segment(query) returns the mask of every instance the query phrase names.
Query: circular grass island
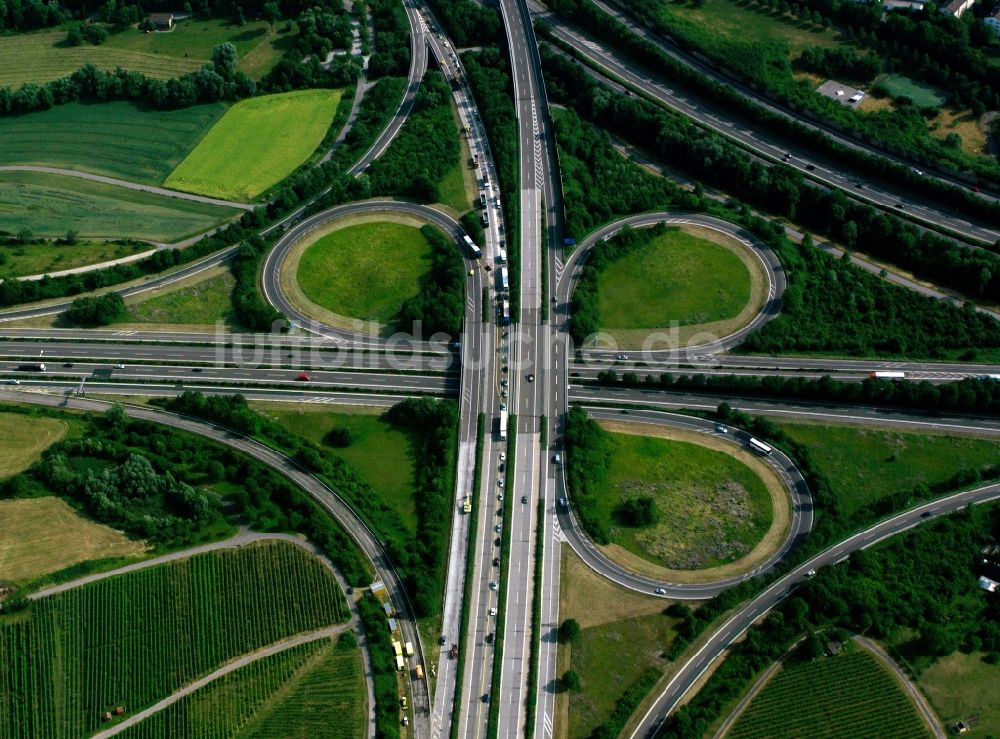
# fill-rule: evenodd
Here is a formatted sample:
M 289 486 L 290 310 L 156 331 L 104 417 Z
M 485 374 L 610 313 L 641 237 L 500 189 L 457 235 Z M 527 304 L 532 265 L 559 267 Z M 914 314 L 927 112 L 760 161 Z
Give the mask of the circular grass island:
M 665 426 L 605 421 L 599 424 L 610 433 L 611 453 L 605 474 L 595 487 L 596 511 L 609 534 L 610 544 L 601 547 L 606 556 L 635 572 L 678 582 L 719 579 L 749 571 L 766 561 L 783 544 L 791 523 L 790 495 L 776 474 L 767 464 L 747 451 L 711 437 Z
M 702 343 L 731 334 L 749 324 L 764 306 L 768 295 L 768 278 L 762 261 L 738 239 L 707 227 L 686 224 L 682 226 L 672 226 L 604 266 L 597 277 L 596 306 L 601 331 L 610 335 L 621 348 L 640 348 L 652 332 L 670 332 L 675 341 Z
M 432 251 L 430 243 L 420 230 L 424 223 L 416 218 L 381 213 L 344 218 L 311 234 L 293 247 L 281 267 L 280 281 L 285 294 L 304 314 L 335 327 L 373 334 L 392 333 L 402 305 L 420 293 L 432 266 Z

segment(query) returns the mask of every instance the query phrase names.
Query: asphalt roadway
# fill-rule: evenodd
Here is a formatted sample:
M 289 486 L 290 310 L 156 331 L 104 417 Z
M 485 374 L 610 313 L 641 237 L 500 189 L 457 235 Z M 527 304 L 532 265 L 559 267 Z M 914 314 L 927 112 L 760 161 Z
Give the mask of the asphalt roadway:
M 577 53 L 612 76 L 675 111 L 766 159 L 798 170 L 808 179 L 832 188 L 840 189 L 849 197 L 866 202 L 937 230 L 942 228 L 984 244 L 994 244 L 1000 237 L 1000 231 L 994 227 L 979 225 L 953 211 L 938 208 L 904 190 L 872 181 L 867 175 L 860 175 L 846 169 L 844 164 L 801 151 L 783 137 L 755 128 L 753 124 L 745 121 L 735 122 L 724 112 L 707 100 L 687 92 L 679 94 L 655 78 L 655 74 L 631 62 L 624 63 L 615 52 L 585 37 L 560 18 L 533 0 L 532 8 L 536 15 L 551 24 L 553 35 L 573 48 Z M 677 56 L 656 39 L 661 48 Z
M 395 610 L 402 616 L 399 621 L 405 639 L 417 646 L 416 660 L 423 664 L 425 651 L 413 616 L 414 612 L 402 581 L 375 534 L 370 530 L 347 503 L 321 481 L 295 463 L 292 459 L 232 430 L 208 422 L 171 413 L 158 408 L 126 406 L 125 411 L 129 417 L 176 428 L 228 446 L 252 457 L 273 469 L 303 489 L 336 519 L 372 564 L 378 576 L 385 584 Z M 78 397 L 16 392 L 0 388 L 0 399 L 10 402 L 27 403 L 68 410 L 105 412 L 111 403 Z M 427 680 L 411 679 L 410 683 L 413 697 L 415 733 L 427 735 L 427 710 L 423 713 L 416 709 L 430 707 Z
M 673 583 L 632 573 L 608 558 L 587 538 L 577 523 L 570 508 L 560 508 L 559 523 L 566 540 L 578 555 L 592 570 L 622 586 L 645 594 L 678 600 L 701 600 L 713 597 L 730 587 L 751 578 L 768 572 L 805 539 L 811 529 L 813 521 L 813 504 L 806 482 L 791 460 L 777 448 L 770 456 L 760 458 L 773 469 L 790 495 L 792 513 L 789 531 L 781 546 L 759 565 L 747 572 L 712 582 L 698 583 Z M 597 419 L 659 425 L 710 435 L 730 443 L 735 447 L 746 449 L 750 434 L 727 426 L 726 434 L 716 431 L 717 424 L 697 417 L 653 411 L 631 411 L 624 417 L 620 411 L 594 407 L 587 407 L 588 415 Z
M 799 565 L 776 581 L 715 629 L 701 648 L 684 662 L 630 735 L 632 739 L 655 736 L 669 714 L 688 693 L 714 661 L 756 621 L 765 615 L 791 593 L 809 572 L 840 562 L 854 552 L 874 545 L 930 519 L 953 512 L 971 504 L 977 504 L 1000 499 L 1000 484 L 992 484 L 938 499 L 905 511 L 870 527 L 836 544 Z

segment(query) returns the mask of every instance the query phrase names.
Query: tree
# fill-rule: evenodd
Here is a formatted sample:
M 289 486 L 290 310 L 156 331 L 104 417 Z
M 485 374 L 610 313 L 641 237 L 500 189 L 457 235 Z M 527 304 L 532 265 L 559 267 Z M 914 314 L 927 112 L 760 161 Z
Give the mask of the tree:
M 68 46 L 75 47 L 82 45 L 84 41 L 83 34 L 79 23 L 70 26 L 67 32 L 66 43 Z
M 87 326 L 107 325 L 119 319 L 125 315 L 125 307 L 123 299 L 120 294 L 114 292 L 96 297 L 84 297 L 75 299 L 69 308 L 64 313 L 65 320 L 72 324 Z
M 620 520 L 626 525 L 634 527 L 645 527 L 654 524 L 657 519 L 655 503 L 652 497 L 642 496 L 624 501 L 618 508 L 616 512 Z
M 263 12 L 264 18 L 268 21 L 271 31 L 273 32 L 275 23 L 281 19 L 281 11 L 277 2 L 269 2 L 264 5 Z
M 558 640 L 560 644 L 569 644 L 576 640 L 580 632 L 580 627 L 578 623 L 575 619 L 570 618 L 563 621 L 559 628 L 558 635 Z
M 581 689 L 581 680 L 579 674 L 573 670 L 568 670 L 563 675 L 561 679 L 561 686 L 563 690 L 577 692 Z
M 235 46 L 229 42 L 224 42 L 213 47 L 211 54 L 214 71 L 224 79 L 229 80 L 233 77 L 238 60 L 238 54 Z

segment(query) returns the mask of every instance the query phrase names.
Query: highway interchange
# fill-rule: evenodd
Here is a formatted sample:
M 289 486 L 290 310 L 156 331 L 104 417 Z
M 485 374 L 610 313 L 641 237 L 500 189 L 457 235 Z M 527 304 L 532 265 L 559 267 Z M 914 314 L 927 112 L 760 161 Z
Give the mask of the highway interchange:
M 594 548 L 560 499 L 569 497 L 561 464 L 556 463 L 570 402 L 583 404 L 594 418 L 638 421 L 718 435 L 714 424 L 671 410 L 714 409 L 719 397 L 592 385 L 599 372 L 775 375 L 863 380 L 876 369 L 904 369 L 909 377 L 937 382 L 1000 372 L 1000 366 L 979 364 L 753 357 L 730 354 L 745 335 L 780 312 L 785 277 L 776 257 L 743 228 L 695 214 L 653 213 L 630 217 L 596 229 L 566 259 L 562 245 L 562 204 L 556 152 L 532 16 L 544 16 L 558 38 L 626 84 L 741 143 L 760 157 L 801 169 L 809 177 L 890 210 L 906 198 L 908 216 L 980 240 L 996 241 L 1000 233 L 873 183 L 857 188 L 858 177 L 795 155 L 785 161 L 786 146 L 764 134 L 730 124 L 701 103 L 680 96 L 526 0 L 501 0 L 500 9 L 510 51 L 519 131 L 520 223 L 505 227 L 502 208 L 490 206 L 481 261 L 462 248 L 462 226 L 440 209 L 398 201 L 376 200 L 339 206 L 301 220 L 306 205 L 281 221 L 285 231 L 265 260 L 261 281 L 265 298 L 294 323 L 292 332 L 244 336 L 225 333 L 51 329 L 8 324 L 54 315 L 67 308 L 67 301 L 0 311 L 0 375 L 21 384 L 0 389 L 1 399 L 100 412 L 108 404 L 75 394 L 170 395 L 187 388 L 210 393 L 239 392 L 254 400 L 386 406 L 418 393 L 459 398 L 460 415 L 454 513 L 441 635 L 447 644 L 463 641 L 463 683 L 457 684 L 456 664 L 441 647 L 433 696 L 426 681 L 411 680 L 416 736 L 447 736 L 456 721 L 458 737 L 489 737 L 490 710 L 494 710 L 498 737 L 525 736 L 530 714 L 534 737 L 554 735 L 556 667 L 554 630 L 559 621 L 560 544 L 565 541 L 594 571 L 626 588 L 674 599 L 702 599 L 778 564 L 811 528 L 812 508 L 808 488 L 790 460 L 778 451 L 766 460 L 786 482 L 794 517 L 781 549 L 752 573 L 701 584 L 670 583 L 629 572 Z M 616 347 L 584 347 L 575 353 L 568 337 L 572 292 L 590 248 L 627 225 L 636 229 L 663 222 L 688 223 L 725 231 L 761 260 L 769 291 L 761 312 L 737 333 L 692 347 L 660 347 L 625 355 Z M 323 323 L 285 295 L 279 275 L 290 250 L 310 234 L 346 217 L 393 213 L 434 225 L 453 238 L 468 267 L 463 336 L 385 338 Z M 696 654 L 684 658 L 672 680 L 640 722 L 632 736 L 650 736 L 728 645 L 793 589 L 808 570 L 827 565 L 934 516 L 1000 497 L 1000 486 L 988 486 L 922 505 L 848 538 L 783 575 L 714 630 Z M 406 119 L 431 58 L 453 83 L 455 101 L 472 150 L 482 161 L 480 183 L 492 201 L 499 182 L 484 127 L 462 75 L 461 61 L 433 13 L 421 1 L 404 2 L 411 29 L 411 63 L 407 91 L 389 125 L 351 171 L 358 175 L 387 148 Z M 249 453 L 298 483 L 338 519 L 373 564 L 401 614 L 412 614 L 403 586 L 375 536 L 335 492 L 272 449 L 211 424 L 129 405 L 128 414 L 190 431 Z M 743 410 L 764 415 L 1000 436 L 1000 423 L 990 419 L 937 416 L 893 410 L 740 398 L 731 401 Z M 496 283 L 500 255 L 513 228 L 520 244 L 518 310 L 508 328 L 495 317 L 504 295 Z M 228 260 L 234 246 L 171 273 L 119 291 L 125 296 L 163 288 Z M 516 419 L 516 442 L 510 456 L 496 429 L 502 403 Z M 505 505 L 510 515 L 509 556 L 497 567 L 496 526 Z M 402 619 L 407 638 L 418 644 L 420 660 L 431 666 L 431 645 L 423 644 L 411 618 Z M 460 501 L 477 492 L 479 530 L 471 532 Z M 460 636 L 467 561 L 472 582 L 468 633 Z M 532 640 L 538 644 L 535 705 L 527 705 Z M 498 684 L 493 684 L 495 650 L 486 637 L 494 634 L 503 645 Z M 515 469 L 511 487 L 501 501 L 502 460 Z M 482 489 L 471 491 L 477 451 L 482 459 Z M 475 449 L 479 415 L 487 419 L 484 447 Z M 540 599 L 540 632 L 532 626 L 536 591 Z M 746 436 L 733 428 L 727 443 L 744 444 Z M 45 373 L 28 368 L 45 361 Z M 542 581 L 534 582 L 538 557 Z

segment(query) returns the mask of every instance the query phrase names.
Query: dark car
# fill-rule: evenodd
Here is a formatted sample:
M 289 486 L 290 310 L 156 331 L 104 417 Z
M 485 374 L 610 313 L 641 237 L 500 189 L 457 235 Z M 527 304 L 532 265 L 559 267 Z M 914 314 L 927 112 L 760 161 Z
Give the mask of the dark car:
M 527 504 L 528 502 L 528 496 L 526 495 L 524 496 L 522 496 L 521 501 L 522 504 Z
M 195 373 L 200 373 L 204 370 L 200 367 L 193 367 L 191 371 Z
M 492 564 L 494 565 L 492 566 L 498 567 L 500 564 L 500 560 L 497 556 L 495 559 L 494 557 Z
M 501 547 L 501 538 L 497 537 L 494 542 L 494 545 L 499 547 L 500 545 Z
M 74 366 L 73 362 L 65 362 L 63 365 L 63 367 L 68 368 L 70 368 Z
M 481 699 L 483 703 L 489 703 L 489 697 L 490 699 L 489 693 L 484 693 Z
M 813 171 L 815 170 L 815 166 L 811 164 L 807 164 L 805 168 L 809 171 Z
M 931 517 L 932 513 L 931 511 L 926 511 L 922 513 L 920 517 L 923 518 L 927 518 Z

